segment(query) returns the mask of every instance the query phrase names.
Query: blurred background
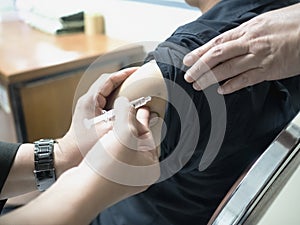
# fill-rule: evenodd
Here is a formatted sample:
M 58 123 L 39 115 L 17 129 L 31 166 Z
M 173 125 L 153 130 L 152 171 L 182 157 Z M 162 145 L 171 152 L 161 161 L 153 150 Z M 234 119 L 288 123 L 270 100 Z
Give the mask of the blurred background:
M 28 13 L 35 13 L 41 16 L 48 18 L 66 15 L 82 11 L 92 13 L 99 13 L 104 16 L 105 27 L 105 31 L 108 36 L 114 37 L 128 41 L 162 41 L 172 33 L 177 27 L 195 19 L 201 14 L 198 9 L 188 6 L 184 0 L 108 0 L 87 0 L 83 1 L 77 0 L 55 0 L 51 1 L 41 0 L 0 0 L 0 18 L 3 20 L 9 20 L 18 16 L 24 19 Z

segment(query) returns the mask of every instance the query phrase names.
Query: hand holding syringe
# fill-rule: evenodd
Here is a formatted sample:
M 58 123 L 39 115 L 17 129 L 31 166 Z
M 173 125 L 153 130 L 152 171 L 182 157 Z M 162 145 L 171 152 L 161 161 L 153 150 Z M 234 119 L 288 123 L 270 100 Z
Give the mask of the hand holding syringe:
M 104 113 L 94 118 L 90 119 L 84 119 L 84 123 L 87 129 L 91 128 L 94 125 L 102 121 L 110 121 L 114 119 L 115 115 L 115 111 L 116 110 L 112 109 L 108 111 L 104 111 Z M 151 97 L 149 96 L 145 97 L 142 97 L 132 101 L 129 103 L 136 109 L 137 109 L 142 106 L 146 105 L 147 102 L 151 101 Z

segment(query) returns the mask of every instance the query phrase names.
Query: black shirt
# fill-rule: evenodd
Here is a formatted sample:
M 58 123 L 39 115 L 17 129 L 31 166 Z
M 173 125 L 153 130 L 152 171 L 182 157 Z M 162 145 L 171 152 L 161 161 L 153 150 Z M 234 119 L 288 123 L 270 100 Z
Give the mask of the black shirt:
M 165 117 L 167 128 L 166 136 L 161 144 L 162 178 L 157 184 L 151 186 L 147 191 L 127 199 L 103 211 L 91 224 L 114 225 L 165 225 L 206 224 L 217 206 L 241 173 L 262 153 L 281 130 L 296 114 L 300 107 L 299 99 L 300 89 L 300 76 L 279 81 L 265 82 L 246 88 L 222 98 L 216 93 L 217 85 L 212 86 L 204 91 L 197 92 L 184 80 L 183 76 L 186 69 L 182 64 L 182 60 L 185 54 L 202 45 L 214 37 L 262 13 L 299 2 L 298 1 L 276 0 L 223 0 L 210 10 L 195 21 L 178 28 L 167 40 L 159 45 L 156 50 L 149 55 L 147 60 L 156 59 L 167 84 L 170 104 L 169 102 Z
M 9 172 L 13 163 L 16 153 L 20 145 L 21 144 L 16 144 L 0 142 L 0 194 L 1 192 L 1 191 L 7 178 Z M 2 209 L 6 201 L 7 200 L 3 200 L 1 201 L 0 202 L 0 213 Z

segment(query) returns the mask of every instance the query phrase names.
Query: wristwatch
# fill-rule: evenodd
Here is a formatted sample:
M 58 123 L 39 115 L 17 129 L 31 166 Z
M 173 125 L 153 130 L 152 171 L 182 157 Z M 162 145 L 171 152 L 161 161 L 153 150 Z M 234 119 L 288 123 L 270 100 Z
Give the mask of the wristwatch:
M 54 152 L 53 154 L 54 147 L 54 143 L 58 143 L 54 140 L 50 139 L 40 139 L 39 141 L 35 141 L 34 144 L 34 173 L 37 187 L 39 191 L 44 191 L 52 185 L 55 181 L 56 180 L 54 164 Z

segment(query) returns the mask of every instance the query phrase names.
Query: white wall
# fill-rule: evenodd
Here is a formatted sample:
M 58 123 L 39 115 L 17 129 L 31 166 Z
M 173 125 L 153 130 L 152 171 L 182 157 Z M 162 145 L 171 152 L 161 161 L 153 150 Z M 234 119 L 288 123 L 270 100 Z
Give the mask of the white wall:
M 106 34 L 112 37 L 119 38 L 130 42 L 153 41 L 161 41 L 168 37 L 177 27 L 193 20 L 202 14 L 197 10 L 155 5 L 151 4 L 116 0 L 90 0 L 85 2 L 83 7 L 88 10 L 99 12 L 105 17 Z
M 198 9 L 192 9 L 158 5 L 146 3 L 142 3 L 133 1 L 115 0 L 53 0 L 50 2 L 47 0 L 18 0 L 18 3 L 23 3 L 30 8 L 30 4 L 38 5 L 39 10 L 46 10 L 47 13 L 53 13 L 83 10 L 95 12 L 99 12 L 103 15 L 105 20 L 106 34 L 113 37 L 127 41 L 132 42 L 157 41 L 162 41 L 170 35 L 177 27 L 186 23 L 192 21 L 202 14 Z M 1 4 L 2 8 L 8 9 L 7 8 L 12 6 L 12 0 L 0 0 L 0 2 L 5 1 L 6 4 Z

